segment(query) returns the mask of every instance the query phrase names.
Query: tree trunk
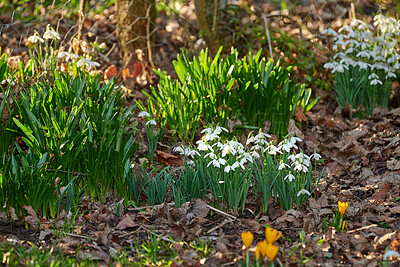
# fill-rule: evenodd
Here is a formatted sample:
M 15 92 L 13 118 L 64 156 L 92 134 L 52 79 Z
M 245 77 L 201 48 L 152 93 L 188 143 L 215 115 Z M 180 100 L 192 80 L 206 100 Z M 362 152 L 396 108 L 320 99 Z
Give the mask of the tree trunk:
M 125 66 L 126 66 L 130 63 L 134 63 L 139 60 L 151 61 L 152 49 L 151 47 L 155 40 L 155 29 L 154 25 L 155 15 L 155 0 L 116 0 L 117 20 L 117 27 L 116 34 L 119 45 L 121 57 Z M 137 52 L 138 49 L 142 50 L 143 54 L 143 60 Z

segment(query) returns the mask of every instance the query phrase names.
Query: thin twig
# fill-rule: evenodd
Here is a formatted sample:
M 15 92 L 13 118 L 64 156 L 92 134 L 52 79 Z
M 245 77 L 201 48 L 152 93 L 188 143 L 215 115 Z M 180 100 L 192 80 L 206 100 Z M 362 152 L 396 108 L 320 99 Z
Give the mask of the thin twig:
M 268 26 L 267 16 L 264 13 L 263 16 L 265 27 L 268 43 L 270 52 L 270 56 L 273 61 L 272 47 Z
M 240 220 L 236 218 L 236 217 L 224 212 L 213 207 L 209 205 L 206 206 L 208 207 L 212 210 L 222 214 L 234 220 L 236 220 L 240 221 Z

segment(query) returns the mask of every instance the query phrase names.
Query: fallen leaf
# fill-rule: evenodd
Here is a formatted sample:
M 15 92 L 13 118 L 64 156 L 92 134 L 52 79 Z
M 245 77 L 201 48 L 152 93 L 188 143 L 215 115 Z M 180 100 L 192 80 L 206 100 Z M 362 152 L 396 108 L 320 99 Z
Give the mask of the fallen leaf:
M 121 221 L 120 221 L 116 227 L 116 229 L 121 230 L 128 228 L 134 227 L 137 226 L 137 225 L 130 214 L 125 214 Z
M 183 164 L 183 160 L 180 158 L 174 155 L 161 151 L 157 150 L 153 159 L 159 162 L 163 163 L 170 166 L 182 166 Z
M 24 204 L 23 208 L 28 212 L 28 216 L 25 217 L 25 222 L 27 222 L 29 224 L 31 228 L 37 230 L 39 226 L 39 219 L 36 213 L 31 206 L 25 206 Z
M 302 107 L 296 107 L 295 112 L 295 117 L 298 122 L 306 122 L 307 120 L 307 118 L 304 112 L 304 108 Z
M 390 189 L 390 185 L 386 184 L 385 184 L 381 187 L 372 195 L 371 200 L 373 202 L 379 203 L 385 200 L 386 197 Z

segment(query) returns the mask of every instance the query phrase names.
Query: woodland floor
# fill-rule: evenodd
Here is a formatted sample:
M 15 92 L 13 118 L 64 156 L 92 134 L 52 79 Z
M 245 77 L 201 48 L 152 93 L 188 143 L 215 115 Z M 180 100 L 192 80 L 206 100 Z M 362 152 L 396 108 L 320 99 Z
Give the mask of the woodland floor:
M 99 264 L 112 262 L 111 255 L 117 250 L 125 248 L 129 257 L 136 258 L 133 243 L 145 241 L 152 235 L 165 241 L 176 254 L 173 266 L 235 266 L 244 256 L 240 233 L 250 230 L 254 233 L 256 242 L 264 239 L 265 223 L 283 233 L 283 237 L 278 242 L 281 251 L 276 258 L 286 266 L 298 266 L 303 260 L 307 266 L 376 266 L 383 261 L 383 255 L 388 246 L 400 252 L 400 160 L 400 111 L 397 94 L 400 85 L 395 84 L 390 108 L 377 108 L 372 117 L 364 119 L 354 118 L 351 111 L 338 109 L 334 92 L 313 88 L 316 95 L 321 97 L 317 105 L 307 114 L 300 128 L 292 128 L 290 131 L 304 140 L 300 147 L 309 154 L 315 151 L 321 154 L 325 160 L 325 172 L 318 186 L 319 190 L 304 206 L 285 211 L 278 205 L 272 205 L 265 214 L 250 198 L 246 209 L 241 212 L 211 210 L 206 199 L 185 204 L 179 209 L 167 204 L 151 207 L 135 208 L 127 207 L 123 213 L 116 214 L 117 202 L 110 197 L 105 204 L 84 198 L 80 207 L 80 211 L 72 225 L 65 225 L 66 212 L 61 214 L 53 221 L 42 220 L 42 229 L 25 229 L 26 222 L 29 218 L 20 218 L 14 214 L 11 224 L 6 217 L 0 218 L 0 242 L 22 243 L 26 246 L 34 245 L 46 247 L 57 246 L 66 254 L 74 255 L 79 248 L 82 257 L 99 260 Z M 161 28 L 158 33 L 158 46 L 155 58 L 156 66 L 173 74 L 171 61 L 185 43 L 182 36 L 196 34 L 195 23 L 190 21 L 191 32 L 185 33 L 181 23 L 170 31 Z M 306 17 L 311 21 L 303 22 L 314 27 L 313 31 L 325 29 L 329 23 L 341 24 L 340 14 L 332 14 L 334 9 L 343 8 L 342 20 L 348 17 L 349 3 L 340 0 L 338 5 L 327 2 L 324 7 L 314 6 L 316 14 Z M 100 40 L 106 40 L 109 48 L 116 42 L 114 21 L 111 17 L 113 9 L 108 14 L 85 20 L 85 30 L 91 30 Z M 323 218 L 330 220 L 339 200 L 349 202 L 346 218 L 348 229 L 345 233 L 337 233 L 329 227 L 325 234 L 323 228 Z M 144 100 L 141 90 L 157 82 L 154 73 L 143 73 L 143 79 L 132 88 L 126 88 L 126 102 L 129 106 L 135 99 Z M 17 31 L 10 30 L 8 35 L 3 29 L 2 37 L 10 45 L 1 49 L 6 52 L 14 43 L 17 48 L 8 52 L 24 57 L 26 53 L 18 43 Z M 108 55 L 104 54 L 101 60 L 103 64 L 102 71 L 107 75 L 110 64 L 121 70 L 121 63 L 118 57 L 118 49 L 114 48 Z M 211 253 L 205 255 L 200 254 L 189 245 L 194 240 L 207 242 L 212 246 Z M 172 154 L 173 143 L 171 138 L 166 138 L 165 144 L 159 144 L 159 150 Z M 138 140 L 141 146 L 137 160 L 146 150 L 144 131 L 139 131 Z M 178 21 L 194 18 L 189 7 L 187 13 L 182 12 Z M 376 9 L 375 5 L 363 0 L 364 10 Z M 20 33 L 28 30 L 24 24 L 14 24 Z M 169 25 L 169 18 L 163 17 L 158 19 L 160 25 Z M 303 12 L 300 7 L 290 12 L 301 18 Z M 283 25 L 287 30 L 295 32 L 297 27 L 293 24 Z M 66 31 L 68 25 L 61 19 L 60 32 Z M 1 15 L 2 23 L 9 24 L 10 17 Z M 328 58 L 321 52 L 321 64 Z M 53 230 L 58 227 L 65 230 L 62 234 Z M 273 26 L 280 27 L 278 19 Z M 392 261 L 394 267 L 400 262 Z M 168 252 L 158 251 L 161 255 Z M 272 10 L 278 7 L 270 5 Z M 157 163 L 161 168 L 163 163 Z

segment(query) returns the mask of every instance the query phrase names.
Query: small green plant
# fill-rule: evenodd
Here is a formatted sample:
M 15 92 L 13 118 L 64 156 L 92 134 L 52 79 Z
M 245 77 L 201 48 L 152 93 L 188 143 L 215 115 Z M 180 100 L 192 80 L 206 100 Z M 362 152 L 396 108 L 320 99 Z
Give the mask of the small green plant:
M 338 201 L 338 209 L 333 216 L 330 226 L 334 227 L 336 230 L 339 233 L 346 230 L 347 228 L 347 226 L 345 220 L 346 211 L 348 204 L 348 202 L 344 202 Z
M 148 120 L 145 124 L 145 130 L 148 141 L 149 159 L 153 162 L 155 152 L 157 147 L 157 143 L 159 138 L 159 135 L 157 131 L 155 134 L 155 127 L 158 123 L 154 120 Z M 149 113 L 145 111 L 142 111 L 138 116 L 139 118 L 146 117 L 150 117 Z
M 377 14 L 374 18 L 375 33 L 372 26 L 358 19 L 353 19 L 350 24 L 340 28 L 338 33 L 331 29 L 328 29 L 323 32 L 333 36 L 335 43 L 333 48 L 338 50 L 334 56 L 332 62 L 324 64 L 324 68 L 331 69 L 335 76 L 335 90 L 337 94 L 337 102 L 341 108 L 348 106 L 358 112 L 355 115 L 363 116 L 365 114 L 370 116 L 376 106 L 387 106 L 391 90 L 392 82 L 396 76 L 395 72 L 400 68 L 398 49 L 399 21 L 391 17 L 386 17 L 381 14 Z
M 160 77 L 160 83 L 157 89 L 152 87 L 153 96 L 149 95 L 148 110 L 151 115 L 161 121 L 161 129 L 167 124 L 174 134 L 178 134 L 182 138 L 193 140 L 197 128 L 205 124 L 218 124 L 226 128 L 228 119 L 233 120 L 238 119 L 247 124 L 263 127 L 265 121 L 271 121 L 271 132 L 286 136 L 289 120 L 293 117 L 296 107 L 301 105 L 307 112 L 318 100 L 310 101 L 311 89 L 306 90 L 304 85 L 297 84 L 289 78 L 290 70 L 282 67 L 279 62 L 268 61 L 261 57 L 262 49 L 254 56 L 250 52 L 247 57 L 239 59 L 237 50 L 232 49 L 231 54 L 222 58 L 222 46 L 214 58 L 209 58 L 207 50 L 200 52 L 199 56 L 190 61 L 185 52 L 173 63 L 179 79 L 175 80 L 159 71 L 155 71 Z M 143 106 L 138 104 L 141 109 L 146 110 Z

